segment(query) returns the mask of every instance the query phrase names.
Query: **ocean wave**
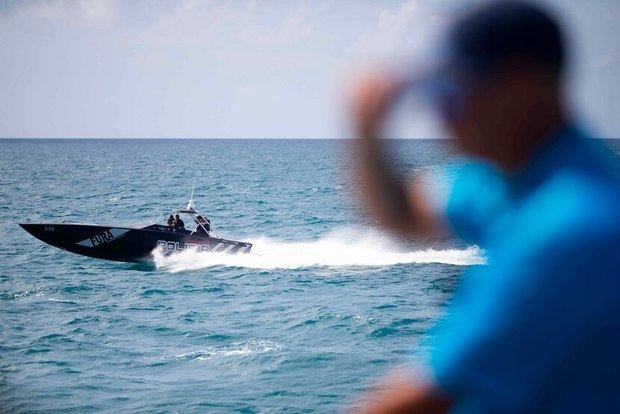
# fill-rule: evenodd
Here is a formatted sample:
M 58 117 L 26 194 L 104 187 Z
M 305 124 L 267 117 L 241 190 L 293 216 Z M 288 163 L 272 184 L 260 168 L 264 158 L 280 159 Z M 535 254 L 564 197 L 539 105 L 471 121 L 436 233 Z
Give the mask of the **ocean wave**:
M 182 354 L 175 355 L 175 359 L 180 360 L 195 360 L 199 361 L 208 360 L 219 358 L 236 357 L 242 357 L 276 351 L 281 347 L 279 345 L 270 341 L 263 340 L 259 341 L 254 341 L 238 342 L 223 346 L 210 346 L 204 349 Z
M 297 242 L 284 242 L 265 237 L 259 237 L 248 239 L 253 245 L 251 253 L 234 255 L 222 253 L 200 252 L 188 250 L 166 256 L 156 249 L 153 254 L 157 268 L 176 272 L 201 269 L 214 266 L 237 267 L 260 269 L 292 269 L 310 267 L 376 267 L 415 263 L 436 263 L 465 266 L 485 263 L 484 251 L 475 246 L 464 249 L 449 249 L 437 250 L 430 248 L 422 250 L 407 251 L 387 235 L 376 230 L 365 230 L 357 228 L 345 227 L 333 231 L 324 236 L 314 240 Z

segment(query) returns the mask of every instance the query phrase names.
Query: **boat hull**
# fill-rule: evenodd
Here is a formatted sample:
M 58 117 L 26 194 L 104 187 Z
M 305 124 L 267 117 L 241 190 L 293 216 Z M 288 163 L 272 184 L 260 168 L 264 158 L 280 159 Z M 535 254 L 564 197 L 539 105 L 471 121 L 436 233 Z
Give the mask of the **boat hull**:
M 81 255 L 101 259 L 124 262 L 149 262 L 153 260 L 152 253 L 154 249 L 160 248 L 164 254 L 168 254 L 187 249 L 195 249 L 199 251 L 206 251 L 232 253 L 247 253 L 251 250 L 252 244 L 212 237 L 204 234 L 186 231 L 175 232 L 170 230 L 165 226 L 155 225 L 140 229 L 134 228 L 79 224 L 33 223 L 20 223 L 21 227 L 38 239 L 55 247 Z

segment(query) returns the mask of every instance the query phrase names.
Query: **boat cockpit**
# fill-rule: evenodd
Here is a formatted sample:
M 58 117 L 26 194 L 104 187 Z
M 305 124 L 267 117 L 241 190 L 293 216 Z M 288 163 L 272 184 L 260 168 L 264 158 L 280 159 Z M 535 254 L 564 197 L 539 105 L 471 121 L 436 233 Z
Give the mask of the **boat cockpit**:
M 193 205 L 193 200 L 190 199 L 188 205 L 182 209 L 172 211 L 170 214 L 174 216 L 177 214 L 190 219 L 195 224 L 195 228 L 193 231 L 183 227 L 177 227 L 165 225 L 155 224 L 150 225 L 143 228 L 146 229 L 160 231 L 178 232 L 186 234 L 201 235 L 206 237 L 210 237 L 210 233 L 212 232 L 210 220 L 200 213 Z

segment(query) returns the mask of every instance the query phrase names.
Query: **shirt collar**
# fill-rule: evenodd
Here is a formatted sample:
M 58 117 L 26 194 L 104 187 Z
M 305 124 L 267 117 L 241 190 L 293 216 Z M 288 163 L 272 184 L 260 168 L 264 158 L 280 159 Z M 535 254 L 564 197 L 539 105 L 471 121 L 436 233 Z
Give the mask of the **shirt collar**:
M 540 144 L 533 154 L 517 172 L 506 174 L 509 187 L 512 193 L 517 196 L 525 193 L 536 187 L 544 181 L 552 172 L 556 170 L 565 158 L 566 154 L 572 152 L 572 148 L 578 143 L 579 139 L 582 135 L 577 127 L 571 124 L 565 124 L 560 127 Z

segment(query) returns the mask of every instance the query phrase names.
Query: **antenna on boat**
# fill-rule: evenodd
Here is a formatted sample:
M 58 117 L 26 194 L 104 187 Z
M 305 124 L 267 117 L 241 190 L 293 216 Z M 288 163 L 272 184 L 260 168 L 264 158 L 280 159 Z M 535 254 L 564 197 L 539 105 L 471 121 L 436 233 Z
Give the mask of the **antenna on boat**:
M 194 192 L 196 183 L 196 180 L 194 180 L 190 196 L 189 201 L 186 208 L 188 210 L 194 210 L 193 201 Z

